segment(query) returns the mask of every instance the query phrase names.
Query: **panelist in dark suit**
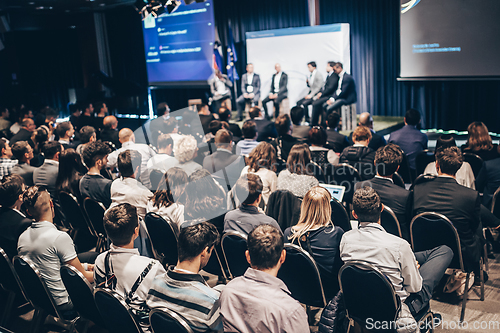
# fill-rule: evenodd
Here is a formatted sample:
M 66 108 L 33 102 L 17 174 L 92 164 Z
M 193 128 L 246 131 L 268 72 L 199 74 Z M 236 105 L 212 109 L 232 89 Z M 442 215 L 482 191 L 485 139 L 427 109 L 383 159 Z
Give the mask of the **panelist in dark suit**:
M 258 107 L 251 108 L 249 113 L 251 118 L 256 124 L 257 133 L 258 133 L 257 141 L 270 141 L 270 139 L 278 137 L 278 134 L 274 122 L 268 121 L 270 120 L 265 119 L 262 110 Z
M 337 62 L 329 61 L 326 67 L 327 77 L 323 86 L 318 94 L 314 97 L 312 118 L 311 123 L 312 126 L 318 125 L 319 117 L 322 113 L 324 103 L 334 94 L 337 89 L 339 77 L 334 71 L 334 67 Z
M 462 249 L 462 253 L 466 267 L 473 269 L 475 273 L 479 273 L 479 260 L 481 252 L 481 244 L 478 232 L 478 227 L 480 227 L 481 206 L 479 193 L 471 189 L 458 184 L 455 179 L 455 174 L 461 166 L 463 161 L 462 155 L 460 151 L 457 147 L 450 147 L 445 149 L 439 148 L 436 154 L 436 168 L 439 176 L 433 180 L 419 184 L 414 187 L 413 216 L 423 212 L 434 212 L 442 214 L 449 218 L 457 230 L 461 243 Z
M 238 109 L 238 113 L 239 121 L 243 121 L 243 111 L 245 108 L 245 104 L 247 101 L 251 102 L 253 106 L 257 105 L 260 99 L 260 88 L 261 84 L 259 75 L 254 73 L 254 69 L 253 64 L 249 63 L 246 68 L 247 73 L 243 74 L 241 81 L 241 89 L 242 95 L 238 97 L 236 101 Z
M 288 96 L 287 82 L 288 82 L 287 74 L 281 71 L 281 66 L 278 62 L 275 66 L 276 73 L 272 76 L 270 92 L 268 96 L 262 101 L 263 107 L 265 112 L 266 118 L 270 118 L 267 108 L 267 102 L 273 101 L 275 113 L 274 118 L 277 118 L 279 115 L 279 105 L 283 99 L 287 98 Z
M 307 64 L 310 74 L 306 82 L 309 90 L 306 96 L 297 102 L 297 106 L 302 106 L 305 110 L 305 121 L 310 123 L 309 114 L 307 107 L 314 102 L 314 97 L 319 93 L 323 85 L 323 77 L 321 73 L 317 71 L 317 67 L 316 62 L 312 61 Z
M 353 77 L 345 72 L 342 63 L 337 62 L 334 67 L 334 71 L 339 77 L 338 81 L 337 88 L 332 96 L 328 100 L 324 105 L 326 110 L 327 114 L 331 112 L 340 108 L 341 106 L 355 103 L 357 101 L 357 97 L 355 83 Z

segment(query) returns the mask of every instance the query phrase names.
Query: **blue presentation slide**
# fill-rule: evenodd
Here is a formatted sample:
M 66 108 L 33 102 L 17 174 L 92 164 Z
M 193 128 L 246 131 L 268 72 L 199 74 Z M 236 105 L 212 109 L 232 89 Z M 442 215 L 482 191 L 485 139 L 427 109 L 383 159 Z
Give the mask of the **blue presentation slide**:
M 150 15 L 143 22 L 144 43 L 146 56 L 148 79 L 150 86 L 160 85 L 189 84 L 205 84 L 213 73 L 213 45 L 215 36 L 213 7 L 212 0 L 201 3 L 194 3 L 188 6 L 182 3 L 178 9 L 171 14 L 163 14 L 156 18 Z

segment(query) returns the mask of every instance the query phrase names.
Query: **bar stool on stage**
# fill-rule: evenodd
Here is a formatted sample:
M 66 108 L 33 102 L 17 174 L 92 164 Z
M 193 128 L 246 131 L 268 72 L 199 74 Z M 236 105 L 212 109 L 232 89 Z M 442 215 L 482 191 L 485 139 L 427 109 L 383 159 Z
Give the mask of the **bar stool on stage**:
M 350 130 L 354 130 L 357 126 L 357 119 L 356 104 L 351 104 L 349 105 L 345 105 L 341 106 L 340 111 L 341 118 L 342 122 L 342 129 L 343 131 Z

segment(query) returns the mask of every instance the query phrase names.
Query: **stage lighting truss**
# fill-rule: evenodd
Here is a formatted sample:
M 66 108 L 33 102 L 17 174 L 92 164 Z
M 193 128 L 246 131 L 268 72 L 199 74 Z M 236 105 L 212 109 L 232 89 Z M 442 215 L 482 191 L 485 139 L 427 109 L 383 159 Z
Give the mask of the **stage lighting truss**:
M 155 18 L 165 13 L 172 14 L 181 4 L 181 0 L 137 0 L 136 5 L 137 9 L 141 15 L 143 20 L 151 15 Z M 189 5 L 195 2 L 199 3 L 206 2 L 206 0 L 184 0 L 185 4 Z

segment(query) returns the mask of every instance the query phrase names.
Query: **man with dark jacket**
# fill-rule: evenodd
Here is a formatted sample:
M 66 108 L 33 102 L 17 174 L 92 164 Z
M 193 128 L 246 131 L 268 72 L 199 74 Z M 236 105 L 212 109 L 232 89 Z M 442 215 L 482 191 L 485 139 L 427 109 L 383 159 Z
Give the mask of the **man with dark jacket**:
M 103 120 L 103 128 L 101 131 L 100 135 L 101 141 L 105 142 L 107 141 L 113 143 L 117 149 L 121 148 L 121 143 L 119 140 L 119 132 L 117 129 L 118 125 L 118 121 L 116 117 L 114 116 L 106 116 Z
M 292 135 L 293 137 L 299 139 L 297 140 L 303 141 L 307 140 L 309 131 L 310 130 L 310 126 L 301 125 L 301 122 L 304 116 L 305 109 L 300 106 L 296 106 L 291 109 L 290 113 L 290 117 L 293 124 L 293 128 Z
M 33 148 L 35 147 L 34 143 L 31 138 L 33 131 L 35 131 L 36 127 L 35 123 L 34 123 L 33 119 L 29 118 L 25 118 L 21 123 L 21 129 L 11 138 L 10 143 L 11 146 L 15 144 L 16 142 L 21 141 L 27 141 L 29 145 Z
M 337 88 L 333 95 L 325 102 L 324 106 L 325 110 L 328 114 L 340 108 L 341 106 L 356 103 L 357 99 L 356 89 L 354 80 L 352 76 L 346 73 L 341 62 L 337 62 L 334 67 L 334 72 L 338 75 L 339 79 L 337 84 Z
M 328 115 L 327 122 L 328 128 L 326 129 L 327 137 L 327 147 L 334 150 L 335 152 L 340 153 L 347 147 L 350 145 L 349 141 L 346 136 L 339 133 L 338 128 L 340 120 L 340 116 L 337 112 L 333 112 Z
M 359 172 L 362 180 L 367 180 L 373 178 L 375 175 L 374 158 L 375 160 L 375 151 L 367 146 L 371 138 L 371 133 L 369 129 L 363 126 L 358 126 L 352 134 L 352 138 L 354 142 L 354 145 L 348 147 L 343 150 L 340 156 L 340 163 L 347 163 L 356 168 Z
M 288 78 L 286 73 L 282 72 L 281 66 L 278 62 L 275 66 L 276 72 L 272 77 L 271 81 L 271 85 L 269 94 L 262 102 L 265 113 L 266 118 L 270 119 L 267 108 L 267 103 L 271 101 L 273 102 L 274 110 L 274 118 L 277 118 L 279 115 L 279 107 L 282 100 L 288 97 L 288 91 L 287 86 Z
M 298 139 L 292 136 L 292 129 L 293 129 L 290 117 L 286 114 L 278 116 L 275 122 L 275 127 L 278 133 L 278 137 L 270 143 L 276 148 L 277 157 L 281 159 L 286 162 L 288 158 L 290 151 L 295 144 L 300 143 Z
M 339 76 L 335 73 L 334 68 L 336 62 L 332 61 L 328 61 L 326 69 L 327 75 L 324 85 L 320 91 L 313 99 L 315 100 L 312 105 L 313 105 L 313 109 L 311 121 L 311 125 L 314 126 L 319 124 L 319 117 L 323 111 L 323 105 L 333 96 L 336 91 L 338 86 Z
M 278 136 L 274 123 L 264 118 L 262 111 L 259 107 L 252 107 L 249 113 L 251 119 L 255 122 L 257 129 L 258 134 L 257 141 L 267 141 Z
M 242 138 L 242 131 L 239 125 L 230 121 L 232 116 L 231 112 L 228 108 L 222 107 L 218 110 L 219 115 L 219 119 L 222 123 L 222 121 L 227 122 L 229 126 L 229 130 L 233 133 L 233 137 L 237 137 L 238 139 Z

